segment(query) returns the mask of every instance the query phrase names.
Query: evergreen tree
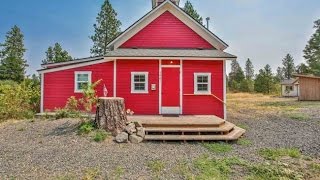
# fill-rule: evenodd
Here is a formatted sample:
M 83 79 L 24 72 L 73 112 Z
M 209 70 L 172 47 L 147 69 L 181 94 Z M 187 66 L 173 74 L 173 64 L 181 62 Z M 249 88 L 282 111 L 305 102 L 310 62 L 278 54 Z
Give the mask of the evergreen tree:
M 244 73 L 237 60 L 233 60 L 231 63 L 231 72 L 229 74 L 229 80 L 228 85 L 230 90 L 233 91 L 238 91 L 242 88 L 240 88 L 241 83 L 245 78 L 245 77 Z
M 245 75 L 247 80 L 252 80 L 254 77 L 254 68 L 252 63 L 250 59 L 248 58 L 246 62 L 245 71 Z
M 283 69 L 284 68 L 278 67 L 276 71 L 275 81 L 277 82 L 281 82 L 280 81 L 284 80 L 284 76 Z
M 309 68 L 306 64 L 303 63 L 299 64 L 296 68 L 296 73 L 301 74 L 308 74 L 310 72 Z
M 52 63 L 66 62 L 67 61 L 72 60 L 72 58 L 67 51 L 62 49 L 61 45 L 59 43 L 55 43 L 54 47 L 49 46 L 48 50 L 46 52 L 46 57 L 42 62 L 43 64 Z
M 194 8 L 192 4 L 189 0 L 187 0 L 185 4 L 183 9 L 184 11 L 198 22 L 201 24 L 203 24 L 203 19 Z
M 314 22 L 314 29 L 316 29 L 315 33 L 311 36 L 311 38 L 306 46 L 304 50 L 304 58 L 306 59 L 307 63 L 309 66 L 310 72 L 316 75 L 320 76 L 320 19 Z
M 94 23 L 95 34 L 89 38 L 95 43 L 91 49 L 91 54 L 95 55 L 96 56 L 102 56 L 106 54 L 107 54 L 108 50 L 107 45 L 120 33 L 120 29 L 121 23 L 117 18 L 117 14 L 115 10 L 113 8 L 109 0 L 105 0 L 103 6 L 102 4 L 101 10 L 96 19 L 97 23 L 95 25 Z
M 285 58 L 282 60 L 283 68 L 282 67 L 283 71 L 283 74 L 285 79 L 291 79 L 292 77 L 292 75 L 295 71 L 294 59 L 293 58 L 290 54 L 287 54 Z
M 1 50 L 0 55 L 1 53 L 0 72 L 0 80 L 11 80 L 19 82 L 23 81 L 25 74 L 26 67 L 28 66 L 26 61 L 23 57 L 26 50 L 24 46 L 24 36 L 18 26 L 14 26 L 6 35 L 6 39 L 4 43 L 0 45 L 2 46 Z
M 272 93 L 275 89 L 275 85 L 273 76 L 272 71 L 270 65 L 267 64 L 264 68 L 259 70 L 259 74 L 257 76 L 255 80 L 255 84 L 254 87 L 256 92 L 268 94 Z

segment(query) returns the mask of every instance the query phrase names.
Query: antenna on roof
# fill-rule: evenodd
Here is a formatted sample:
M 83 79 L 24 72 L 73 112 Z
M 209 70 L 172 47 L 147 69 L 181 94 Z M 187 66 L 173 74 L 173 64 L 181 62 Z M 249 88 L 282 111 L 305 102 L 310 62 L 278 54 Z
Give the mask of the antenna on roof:
M 207 29 L 209 29 L 209 25 L 210 17 L 208 17 L 206 18 L 207 24 Z

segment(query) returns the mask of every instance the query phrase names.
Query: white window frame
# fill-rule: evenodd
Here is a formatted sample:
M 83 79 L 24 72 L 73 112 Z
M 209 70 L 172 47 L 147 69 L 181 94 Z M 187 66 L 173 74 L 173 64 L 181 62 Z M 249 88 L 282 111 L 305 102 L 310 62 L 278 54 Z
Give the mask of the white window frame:
M 134 94 L 147 94 L 149 89 L 148 82 L 148 74 L 150 73 L 146 72 L 131 72 L 131 93 Z M 135 90 L 134 85 L 135 81 L 134 83 L 134 76 L 137 75 L 144 75 L 145 77 L 145 90 Z M 141 83 L 140 81 L 139 83 Z
M 200 95 L 204 94 L 209 95 L 213 94 L 211 92 L 211 73 L 194 73 L 194 94 L 198 94 Z M 197 82 L 198 76 L 208 76 L 208 83 L 199 83 Z M 208 84 L 208 91 L 198 91 L 198 84 Z
M 91 84 L 92 80 L 91 78 L 92 76 L 92 72 L 90 71 L 75 71 L 74 82 L 74 92 L 77 93 L 82 93 L 83 91 L 82 89 L 78 89 L 78 83 L 82 82 L 86 82 L 84 81 L 78 81 L 78 75 L 84 74 L 88 75 L 88 84 Z

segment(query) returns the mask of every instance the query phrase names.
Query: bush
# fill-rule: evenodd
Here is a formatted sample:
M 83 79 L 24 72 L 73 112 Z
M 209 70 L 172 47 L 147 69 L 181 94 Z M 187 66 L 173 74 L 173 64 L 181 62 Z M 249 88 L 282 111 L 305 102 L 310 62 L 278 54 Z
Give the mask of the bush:
M 106 131 L 102 130 L 97 130 L 94 136 L 93 140 L 97 142 L 100 142 L 105 140 L 109 135 Z
M 90 121 L 89 122 L 85 121 L 86 122 L 82 122 L 79 126 L 78 129 L 78 133 L 81 134 L 88 134 L 94 130 L 96 128 L 94 122 Z
M 30 80 L 26 80 L 19 84 L 15 82 L 11 81 L 0 81 L 0 121 L 11 119 L 15 119 L 32 118 L 36 112 L 38 112 L 40 104 L 40 86 L 35 84 Z

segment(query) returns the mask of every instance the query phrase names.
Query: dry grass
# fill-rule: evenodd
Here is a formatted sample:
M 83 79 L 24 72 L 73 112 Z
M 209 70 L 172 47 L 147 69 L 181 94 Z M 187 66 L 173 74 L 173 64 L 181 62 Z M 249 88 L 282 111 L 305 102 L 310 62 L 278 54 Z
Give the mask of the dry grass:
M 227 102 L 228 112 L 233 118 L 238 119 L 248 118 L 253 119 L 258 119 L 261 117 L 269 117 L 271 116 L 284 117 L 295 120 L 308 120 L 308 117 L 302 117 L 301 114 L 305 109 L 312 108 L 320 108 L 320 102 L 303 102 L 299 101 L 295 98 L 283 98 L 272 96 L 260 94 L 238 93 L 228 93 L 227 96 Z M 293 117 L 293 115 L 297 115 Z

